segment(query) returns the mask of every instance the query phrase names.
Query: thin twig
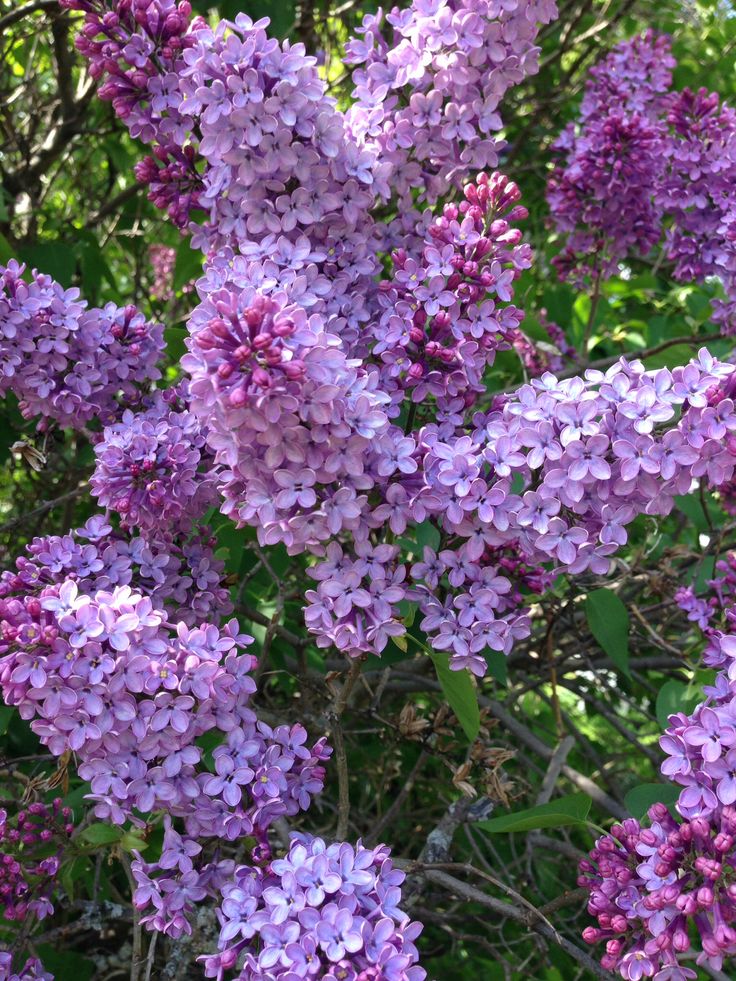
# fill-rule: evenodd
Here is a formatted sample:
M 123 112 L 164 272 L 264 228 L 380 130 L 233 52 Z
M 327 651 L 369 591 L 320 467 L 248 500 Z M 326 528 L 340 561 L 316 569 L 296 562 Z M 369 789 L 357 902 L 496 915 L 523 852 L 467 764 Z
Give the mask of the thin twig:
M 133 946 L 131 962 L 130 981 L 139 981 L 140 973 L 140 969 L 143 961 L 142 948 L 142 929 L 140 921 L 140 913 L 133 903 Z M 126 854 L 120 853 L 120 860 L 127 877 L 132 897 L 137 887 L 132 871 L 129 858 Z

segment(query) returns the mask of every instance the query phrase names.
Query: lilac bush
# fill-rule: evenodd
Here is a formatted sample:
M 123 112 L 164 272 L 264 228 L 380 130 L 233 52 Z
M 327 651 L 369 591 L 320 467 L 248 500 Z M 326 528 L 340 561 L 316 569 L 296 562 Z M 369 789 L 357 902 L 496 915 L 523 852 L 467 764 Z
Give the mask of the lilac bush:
M 0 355 L 3 393 L 13 392 L 25 418 L 83 431 L 95 451 L 89 489 L 100 510 L 75 531 L 35 538 L 0 579 L 0 691 L 51 755 L 87 782 L 87 811 L 128 852 L 135 926 L 180 942 L 193 934 L 199 907 L 216 912 L 220 936 L 202 961 L 206 977 L 261 980 L 319 977 L 334 981 L 422 981 L 416 940 L 422 928 L 405 910 L 402 872 L 386 845 L 348 841 L 341 715 L 364 659 L 404 646 L 417 614 L 413 642 L 475 693 L 494 654 L 508 655 L 533 632 L 532 603 L 564 573 L 584 583 L 609 574 L 638 517 L 666 516 L 692 490 L 732 493 L 736 460 L 736 368 L 704 347 L 678 367 L 652 367 L 632 357 L 591 367 L 544 311 L 539 319 L 553 350 L 531 341 L 515 293 L 534 256 L 518 225 L 529 216 L 518 183 L 496 170 L 503 149 L 501 99 L 538 67 L 537 32 L 557 15 L 553 0 L 416 0 L 406 9 L 368 15 L 346 49 L 354 86 L 351 108 L 342 109 L 302 44 L 276 41 L 245 13 L 211 26 L 181 0 L 62 0 L 63 8 L 84 14 L 78 45 L 103 98 L 150 154 L 136 169 L 152 200 L 204 255 L 179 366 L 164 366 L 163 331 L 132 307 L 88 309 L 77 292 L 11 261 L 0 269 Z M 669 40 L 649 33 L 619 47 L 591 73 L 578 124 L 562 135 L 548 197 L 557 228 L 568 237 L 557 267 L 567 279 L 600 281 L 660 244 L 677 280 L 721 276 L 728 299 L 713 315 L 730 331 L 733 113 L 708 94 L 673 93 Z M 647 827 L 630 818 L 599 840 L 580 877 L 597 923 L 584 940 L 607 943 L 602 965 L 629 980 L 683 981 L 697 975 L 683 959 L 698 933 L 698 962 L 716 969 L 735 951 L 736 657 L 733 561 L 728 560 L 706 601 L 684 586 L 677 595 L 684 613 L 706 633 L 705 663 L 719 672 L 695 711 L 674 713 L 662 741 L 664 775 L 682 787 L 675 816 L 655 803 Z M 251 705 L 278 621 L 255 609 L 254 622 L 265 628 L 260 665 L 232 610 L 231 584 L 208 524 L 217 510 L 237 529 L 252 529 L 253 552 L 279 588 L 279 600 L 302 608 L 307 642 L 348 656 L 348 679 L 323 716 L 303 701 L 294 715 L 332 733 L 335 750 L 294 718 L 274 719 Z M 7 919 L 49 914 L 59 859 L 30 856 L 39 839 L 84 836 L 58 807 L 32 804 L 11 822 L 0 810 L 0 835 L 14 846 L 2 857 L 1 895 Z M 322 791 L 332 755 L 342 769 L 336 834 L 295 831 L 290 826 Z M 529 380 L 510 391 L 494 392 L 491 368 L 509 351 L 519 356 Z M 269 563 L 283 554 L 301 558 L 304 576 L 295 591 Z M 170 291 L 172 254 L 163 246 L 152 254 L 160 299 Z M 23 966 L 2 953 L 2 977 L 49 978 L 35 958 Z M 309 669 L 301 637 L 289 636 L 304 678 Z

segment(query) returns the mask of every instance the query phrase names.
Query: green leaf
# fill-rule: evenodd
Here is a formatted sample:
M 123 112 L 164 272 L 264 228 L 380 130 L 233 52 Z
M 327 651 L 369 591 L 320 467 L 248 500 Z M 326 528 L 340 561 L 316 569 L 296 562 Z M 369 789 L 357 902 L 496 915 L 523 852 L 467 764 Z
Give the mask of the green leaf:
M 658 722 L 663 729 L 667 728 L 669 716 L 678 712 L 684 712 L 689 715 L 698 703 L 704 698 L 698 687 L 689 686 L 679 681 L 673 679 L 665 682 L 658 693 L 655 710 Z
M 38 945 L 38 954 L 45 968 L 52 973 L 57 981 L 90 981 L 95 971 L 95 965 L 93 961 L 86 958 L 78 952 L 59 948 L 54 945 Z
M 15 258 L 15 251 L 8 241 L 4 236 L 0 235 L 0 264 L 5 265 L 11 258 Z
M 698 532 L 707 532 L 709 528 L 707 519 L 703 509 L 701 500 L 696 495 L 683 495 L 675 497 L 675 502 L 678 509 L 684 513 Z
M 628 611 L 619 597 L 609 589 L 602 588 L 589 593 L 585 601 L 585 612 L 591 632 L 615 666 L 625 675 L 630 676 L 628 643 L 629 623 Z
M 649 370 L 664 368 L 671 368 L 688 363 L 691 359 L 693 355 L 693 348 L 687 344 L 674 345 L 656 354 L 644 359 L 644 365 Z
M 186 352 L 185 340 L 187 336 L 187 332 L 184 328 L 171 326 L 164 329 L 164 337 L 166 344 L 166 349 L 172 363 L 178 363 Z
M 474 826 L 491 833 L 501 833 L 579 825 L 585 823 L 592 804 L 591 797 L 582 793 L 575 793 L 529 809 L 479 822 Z
M 626 808 L 632 816 L 638 819 L 642 818 L 653 804 L 662 803 L 669 807 L 677 801 L 681 788 L 672 784 L 656 783 L 646 783 L 633 788 L 625 795 L 624 802 Z
M 216 528 L 215 534 L 220 548 L 227 550 L 227 555 L 224 557 L 227 571 L 234 574 L 239 572 L 244 550 L 248 540 L 246 530 L 238 529 L 232 521 L 227 520 Z
M 436 527 L 432 522 L 427 520 L 417 525 L 415 532 L 415 540 L 421 551 L 424 547 L 429 547 L 435 551 L 439 548 L 441 539 L 440 533 Z
M 502 652 L 494 651 L 487 649 L 482 653 L 487 663 L 489 674 L 497 681 L 504 686 L 508 687 L 508 664 L 506 655 Z
M 191 281 L 201 276 L 202 272 L 203 257 L 201 252 L 192 249 L 188 239 L 184 239 L 177 248 L 174 268 L 173 283 L 175 291 L 179 291 Z
M 0 735 L 4 735 L 6 733 L 11 720 L 15 712 L 13 707 L 2 705 L 0 708 Z
M 120 838 L 120 844 L 123 849 L 128 852 L 145 850 L 148 846 L 147 842 L 133 832 L 127 832 Z
M 480 726 L 480 714 L 475 686 L 470 673 L 467 669 L 456 671 L 449 669 L 449 655 L 441 652 L 432 652 L 431 656 L 444 695 L 461 725 L 469 741 L 473 742 L 477 737 Z
M 89 844 L 94 845 L 107 845 L 119 842 L 122 838 L 124 833 L 122 829 L 118 827 L 102 823 L 93 823 L 81 832 L 80 838 Z
M 73 249 L 67 244 L 60 241 L 46 242 L 23 246 L 19 251 L 19 258 L 32 268 L 36 268 L 39 272 L 48 274 L 60 283 L 63 287 L 68 288 L 71 284 L 76 265 L 76 259 Z

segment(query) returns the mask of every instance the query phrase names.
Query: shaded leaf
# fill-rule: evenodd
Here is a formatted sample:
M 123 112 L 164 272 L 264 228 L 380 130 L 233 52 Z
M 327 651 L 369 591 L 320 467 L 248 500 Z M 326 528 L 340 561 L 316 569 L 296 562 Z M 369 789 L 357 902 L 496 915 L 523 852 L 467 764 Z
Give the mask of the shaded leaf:
M 451 670 L 449 666 L 449 655 L 441 652 L 432 652 L 431 656 L 444 695 L 461 725 L 469 741 L 474 741 L 478 734 L 480 726 L 480 714 L 477 697 L 477 692 L 469 671 L 465 669 L 458 671 Z
M 93 823 L 82 831 L 79 837 L 90 845 L 106 845 L 115 843 L 120 841 L 123 836 L 123 830 L 118 827 L 102 823 Z
M 479 822 L 474 826 L 491 833 L 502 833 L 585 824 L 593 801 L 584 793 L 575 793 L 529 809 Z
M 608 588 L 601 588 L 589 593 L 585 601 L 585 612 L 591 632 L 602 648 L 616 667 L 625 674 L 629 676 L 629 650 L 628 646 L 629 618 L 626 608 L 618 596 Z
M 673 679 L 665 682 L 658 693 L 656 701 L 656 714 L 658 722 L 663 729 L 667 729 L 669 716 L 678 712 L 690 714 L 698 703 L 703 700 L 703 695 L 699 688 L 687 685 L 682 682 Z
M 635 787 L 625 795 L 624 802 L 626 808 L 632 816 L 638 819 L 642 818 L 653 804 L 662 803 L 669 807 L 677 801 L 681 788 L 672 784 L 654 783 L 647 783 Z

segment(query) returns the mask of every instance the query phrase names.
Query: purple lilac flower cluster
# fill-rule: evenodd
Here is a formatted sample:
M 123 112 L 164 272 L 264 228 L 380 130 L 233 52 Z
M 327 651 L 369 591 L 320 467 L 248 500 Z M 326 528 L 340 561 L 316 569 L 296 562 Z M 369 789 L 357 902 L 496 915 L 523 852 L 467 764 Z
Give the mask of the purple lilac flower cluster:
M 86 594 L 135 583 L 136 591 L 150 597 L 156 607 L 166 611 L 168 620 L 183 621 L 190 627 L 201 621 L 217 621 L 233 612 L 229 594 L 223 583 L 225 574 L 224 563 L 214 556 L 216 542 L 207 528 L 195 529 L 190 535 L 178 535 L 172 538 L 147 538 L 114 532 L 106 517 L 96 515 L 81 528 L 66 535 L 34 539 L 27 547 L 27 555 L 17 559 L 15 572 L 5 571 L 0 576 L 0 600 L 25 595 L 42 588 L 59 584 L 66 579 L 75 580 Z
M 20 560 L 17 577 L 4 573 L 0 615 L 0 684 L 6 704 L 14 705 L 54 756 L 74 751 L 80 776 L 90 782 L 95 813 L 103 820 L 145 827 L 147 817 L 161 810 L 181 821 L 185 835 L 176 837 L 186 855 L 197 855 L 202 849 L 199 840 L 210 838 L 230 840 L 264 831 L 275 818 L 307 809 L 312 795 L 320 791 L 329 750 L 322 738 L 309 750 L 306 730 L 300 725 L 269 727 L 247 705 L 256 687 L 250 675 L 256 659 L 241 651 L 253 641 L 232 620 L 227 625 L 172 623 L 150 595 L 135 591 L 136 583 L 99 588 L 99 578 L 119 576 L 125 567 L 114 569 L 117 553 L 109 548 L 80 547 L 69 557 L 63 554 L 64 540 L 35 541 L 31 549 L 44 572 Z M 170 888 L 162 887 L 157 928 L 176 936 L 189 928 L 186 918 L 211 877 L 209 868 L 193 869 L 191 864 L 180 870 L 186 882 L 167 872 Z M 223 740 L 212 752 L 214 773 L 204 765 L 199 737 L 216 730 Z M 66 566 L 85 561 L 87 577 L 70 578 Z M 97 519 L 82 534 L 103 531 Z
M 100 97 L 111 102 L 117 114 L 129 127 L 134 136 L 153 146 L 153 154 L 136 165 L 136 177 L 150 187 L 149 198 L 166 211 L 173 222 L 181 228 L 187 227 L 192 210 L 199 207 L 201 180 L 196 168 L 197 158 L 195 147 L 179 138 L 181 119 L 171 111 L 170 89 L 183 65 L 182 52 L 192 43 L 191 28 L 204 23 L 201 19 L 191 20 L 191 5 L 185 0 L 121 0 L 113 4 L 101 0 L 60 0 L 62 7 L 85 12 L 85 23 L 77 39 L 77 48 L 89 60 L 91 76 L 102 81 L 98 91 Z
M 332 843 L 307 835 L 293 834 L 287 854 L 261 867 L 238 866 L 222 893 L 220 942 L 218 954 L 203 958 L 206 976 L 251 981 L 263 978 L 287 981 L 313 977 L 333 981 L 422 981 L 427 973 L 416 964 L 419 955 L 413 942 L 422 928 L 399 909 L 404 873 L 393 867 L 387 847 L 366 848 L 362 844 Z
M 663 804 L 650 807 L 648 827 L 630 818 L 598 840 L 589 860 L 582 862 L 579 884 L 590 891 L 588 910 L 598 920 L 598 927 L 587 927 L 583 935 L 588 943 L 606 942 L 602 967 L 616 971 L 627 981 L 652 978 L 656 981 L 686 981 L 697 978 L 697 971 L 680 963 L 680 955 L 690 953 L 695 935 L 700 949 L 695 961 L 720 971 L 724 957 L 736 955 L 736 809 L 727 805 L 706 817 L 675 819 Z
M 398 606 L 406 598 L 419 603 L 432 646 L 451 650 L 453 665 L 484 673 L 484 649 L 506 650 L 530 628 L 524 609 L 515 607 L 508 580 L 485 558 L 490 550 L 513 543 L 533 567 L 546 562 L 571 571 L 606 572 L 610 555 L 626 540 L 625 526 L 640 512 L 661 512 L 698 477 L 720 485 L 733 475 L 732 453 L 721 442 L 736 426 L 731 399 L 711 407 L 706 393 L 733 370 L 704 354 L 681 370 L 648 373 L 636 362 L 563 382 L 548 374 L 468 425 L 467 411 L 483 390 L 479 379 L 498 347 L 512 344 L 522 315 L 511 303 L 513 281 L 531 258 L 512 223 L 523 215 L 516 187 L 501 176 L 481 177 L 436 222 L 425 212 L 422 232 L 394 254 L 394 273 L 388 284 L 375 285 L 374 224 L 367 217 L 379 171 L 357 167 L 354 138 L 302 50 L 269 42 L 262 24 L 243 17 L 214 29 L 194 25 L 182 53 L 181 81 L 170 77 L 161 112 L 145 100 L 129 110 L 147 134 L 164 128 L 184 145 L 198 119 L 206 198 L 212 189 L 211 219 L 196 241 L 209 252 L 184 364 L 191 377 L 192 405 L 223 468 L 224 511 L 240 523 L 255 524 L 262 545 L 284 542 L 291 553 L 309 549 L 320 561 L 310 570 L 319 585 L 307 595 L 306 621 L 320 643 L 354 653 L 376 651 L 404 630 Z M 520 37 L 531 39 L 535 15 L 516 4 L 469 9 L 433 3 L 415 5 L 395 27 L 408 33 L 396 44 L 411 65 L 414 17 L 431 30 L 431 18 L 446 28 L 437 50 L 465 65 L 465 40 L 478 16 L 496 39 L 514 35 L 505 13 L 527 18 Z M 440 547 L 403 562 L 400 548 L 375 536 L 387 524 L 394 536 L 428 519 L 442 530 Z M 666 87 L 670 66 L 642 42 L 637 65 L 620 56 L 621 89 L 645 78 L 652 92 Z M 305 194 L 342 211 L 337 222 L 300 206 Z M 413 429 L 416 403 L 432 400 L 438 420 Z M 475 69 L 504 52 L 484 40 L 470 60 Z M 371 77 L 383 77 L 380 58 L 365 69 Z M 95 14 L 88 22 L 88 35 L 105 28 Z M 237 216 L 216 210 L 238 205 Z M 129 57 L 117 44 L 115 58 Z
M 49 805 L 38 802 L 31 803 L 11 816 L 6 809 L 0 809 L 0 908 L 5 919 L 23 921 L 29 916 L 35 916 L 39 921 L 54 911 L 51 899 L 60 867 L 62 850 L 74 830 L 70 808 L 63 807 L 61 799 L 56 799 Z M 49 854 L 51 846 L 56 846 L 56 854 Z
M 197 419 L 186 407 L 186 385 L 156 393 L 144 402 L 139 412 L 125 410 L 117 421 L 105 429 L 99 442 L 95 445 L 96 465 L 89 485 L 100 506 L 119 513 L 122 526 L 163 535 L 166 529 L 187 531 L 216 501 L 213 461 L 206 449 L 206 436 Z
M 346 61 L 357 66 L 353 74 L 355 102 L 345 116 L 353 137 L 377 162 L 374 172 L 378 194 L 399 199 L 399 217 L 392 231 L 395 236 L 413 233 L 416 216 L 412 196 L 417 192 L 430 204 L 478 170 L 495 167 L 504 142 L 496 133 L 503 127 L 498 107 L 507 90 L 538 70 L 538 48 L 534 45 L 539 26 L 557 17 L 555 0 L 414 0 L 408 7 L 366 16 L 356 38 L 346 45 Z
M 548 200 L 557 229 L 567 237 L 564 251 L 554 261 L 562 276 L 580 281 L 586 275 L 611 275 L 628 254 L 646 255 L 661 236 L 662 213 L 652 200 L 656 184 L 661 178 L 667 128 L 662 116 L 666 113 L 674 63 L 668 38 L 650 32 L 621 45 L 591 70 L 581 108 L 579 124 L 570 123 L 553 146 L 560 159 L 548 185 Z
M 6 703 L 15 705 L 55 756 L 71 748 L 84 763 L 79 772 L 91 782 L 98 813 L 120 822 L 130 817 L 133 806 L 144 812 L 164 807 L 212 835 L 240 825 L 249 831 L 282 813 L 290 813 L 314 788 L 325 746 L 319 742 L 313 757 L 301 747 L 307 736 L 302 728 L 270 730 L 246 706 L 255 686 L 249 676 L 254 658 L 237 652 L 252 641 L 231 621 L 225 626 L 172 624 L 155 588 L 149 593 L 150 579 L 135 582 L 132 561 L 120 562 L 118 551 L 111 547 L 80 546 L 70 537 L 34 541 L 29 550 L 36 562 L 18 561 L 18 574 L 3 573 L 0 627 L 3 657 L 0 678 Z M 202 754 L 194 741 L 214 727 L 227 734 L 225 743 L 215 751 L 217 778 L 194 773 Z M 253 784 L 253 799 L 242 804 L 239 787 Z M 99 522 L 92 518 L 79 537 L 100 531 Z M 272 785 L 260 779 L 271 772 L 288 774 Z
M 589 912 L 597 918 L 598 928 L 590 927 L 583 934 L 588 943 L 606 942 L 602 964 L 630 981 L 652 976 L 657 981 L 681 981 L 696 977 L 695 971 L 679 963 L 679 955 L 689 953 L 695 934 L 699 939 L 697 962 L 720 971 L 724 957 L 736 955 L 736 710 L 736 557 L 732 553 L 717 563 L 717 577 L 709 582 L 708 598 L 697 597 L 689 586 L 678 591 L 676 599 L 690 621 L 698 625 L 706 637 L 705 664 L 718 670 L 715 681 L 704 689 L 705 699 L 689 716 L 681 711 L 670 716 L 660 744 L 666 756 L 661 769 L 666 778 L 681 786 L 676 820 L 661 803 L 650 809 L 648 828 L 633 819 L 613 828 L 610 834 L 598 840 L 588 862 L 582 862 L 580 884 L 590 890 Z M 714 406 L 722 403 L 718 392 L 710 396 Z
M 13 957 L 11 953 L 6 951 L 0 951 L 0 980 L 5 981 L 54 981 L 53 975 L 46 971 L 38 958 L 34 957 L 28 959 L 23 966 L 16 971 L 13 966 Z
M 155 244 L 149 247 L 148 253 L 153 275 L 153 282 L 151 288 L 151 296 L 160 301 L 169 301 L 173 296 L 173 283 L 176 260 L 176 250 L 172 247 L 161 244 Z
M 360 295 L 368 296 L 371 277 L 379 271 L 371 209 L 374 156 L 347 136 L 344 119 L 317 73 L 316 59 L 305 54 L 303 45 L 282 45 L 266 36 L 267 19 L 254 22 L 244 14 L 211 29 L 199 18 L 184 27 L 180 21 L 187 3 L 176 7 L 177 46 L 167 38 L 161 52 L 158 30 L 161 22 L 160 1 L 137 2 L 134 16 L 129 3 L 64 0 L 66 6 L 87 12 L 81 50 L 90 58 L 94 73 L 109 75 L 102 89 L 136 137 L 155 144 L 156 157 L 139 169 L 139 177 L 154 181 L 153 198 L 183 223 L 192 205 L 204 209 L 209 220 L 193 227 L 192 245 L 213 257 L 212 277 L 227 278 L 234 255 L 241 259 L 235 274 L 250 287 L 287 288 L 292 301 L 320 312 L 338 313 L 354 331 L 368 318 Z M 190 184 L 197 182 L 196 199 Z
M 736 113 L 712 93 L 671 90 L 671 72 L 675 65 L 668 38 L 650 33 L 621 44 L 590 73 L 578 123 L 569 124 L 555 145 L 559 160 L 548 186 L 548 199 L 556 228 L 565 236 L 565 248 L 554 261 L 562 277 L 579 283 L 586 276 L 611 276 L 626 258 L 644 256 L 659 243 L 676 280 L 702 282 L 709 276 L 719 277 L 727 299 L 714 301 L 714 316 L 726 334 L 736 331 L 736 287 L 734 242 L 736 238 L 736 155 Z
M 135 403 L 146 385 L 162 377 L 156 366 L 164 350 L 163 327 L 149 322 L 132 306 L 121 308 L 109 303 L 102 309 L 88 309 L 77 289 L 65 290 L 49 276 L 34 271 L 30 284 L 22 278 L 26 268 L 11 259 L 7 267 L 0 266 L 0 395 L 11 391 L 18 397 L 23 415 L 28 418 L 39 416 L 73 428 L 80 428 L 96 417 L 107 423 L 119 413 L 119 402 Z
M 464 410 L 486 391 L 482 381 L 484 370 L 493 363 L 496 351 L 510 348 L 524 315 L 512 302 L 514 281 L 531 263 L 531 250 L 513 224 L 527 216 L 527 210 L 519 204 L 519 187 L 500 174 L 480 174 L 475 182 L 466 184 L 460 205 L 447 204 L 437 219 L 428 209 L 423 218 L 427 229 L 421 251 L 411 255 L 403 248 L 393 251 L 393 278 L 380 284 L 378 317 L 365 333 L 363 356 L 371 356 L 379 362 L 381 387 L 392 399 L 391 416 L 395 417 L 407 393 L 415 405 L 432 399 L 438 420 L 463 418 Z

